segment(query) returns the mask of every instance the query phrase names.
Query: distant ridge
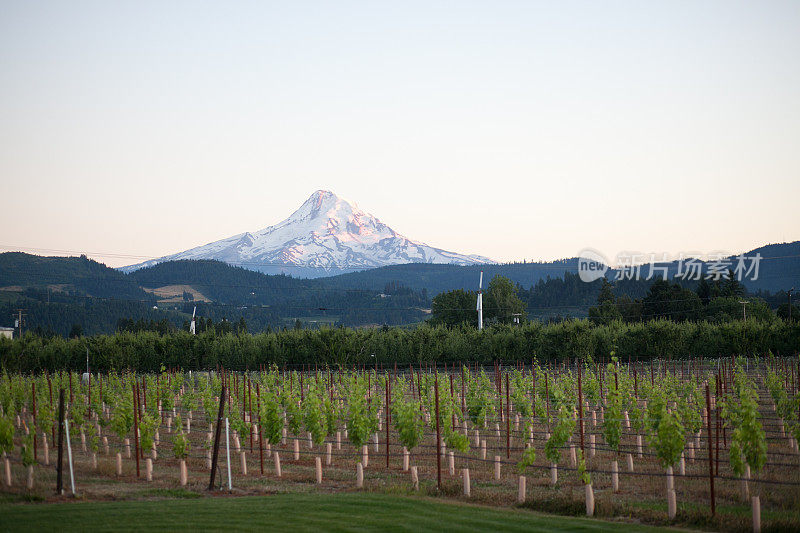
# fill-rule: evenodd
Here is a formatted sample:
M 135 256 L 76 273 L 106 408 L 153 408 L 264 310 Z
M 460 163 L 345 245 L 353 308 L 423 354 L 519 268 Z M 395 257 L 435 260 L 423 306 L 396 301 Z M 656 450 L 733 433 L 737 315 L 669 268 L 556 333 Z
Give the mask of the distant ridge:
M 378 290 L 388 282 L 399 281 L 410 288 L 418 290 L 424 288 L 432 295 L 445 291 L 463 288 L 471 290 L 476 288 L 479 273 L 482 269 L 489 280 L 496 274 L 505 276 L 524 287 L 528 287 L 548 278 L 561 278 L 567 272 L 574 274 L 578 272 L 578 259 L 574 257 L 550 262 L 504 263 L 456 266 L 416 264 L 394 265 L 361 272 L 347 273 L 325 279 L 327 286 L 341 288 L 357 288 L 367 290 Z M 800 290 L 800 241 L 770 244 L 745 252 L 743 256 L 752 257 L 761 254 L 758 279 L 753 280 L 746 276 L 742 283 L 752 292 L 763 290 L 774 292 L 787 290 L 794 287 Z M 667 264 L 669 279 L 673 279 L 679 265 L 674 261 Z M 605 274 L 608 279 L 613 280 L 618 271 L 611 269 Z M 643 266 L 641 270 L 642 280 L 647 277 L 649 267 Z M 737 259 L 732 255 L 731 261 L 734 266 Z

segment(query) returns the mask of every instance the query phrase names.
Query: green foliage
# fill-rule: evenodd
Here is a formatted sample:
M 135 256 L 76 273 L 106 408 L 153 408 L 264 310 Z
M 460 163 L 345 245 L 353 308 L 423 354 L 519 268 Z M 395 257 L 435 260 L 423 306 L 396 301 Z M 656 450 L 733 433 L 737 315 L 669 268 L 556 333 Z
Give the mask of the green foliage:
M 586 468 L 586 464 L 584 455 L 582 450 L 578 448 L 577 452 L 578 466 L 578 475 L 582 482 L 586 485 L 591 484 L 591 477 L 589 473 Z
M 10 414 L 0 414 L 0 453 L 9 453 L 13 450 L 13 446 L 14 425 Z
M 518 295 L 518 287 L 507 277 L 498 274 L 493 276 L 489 284 L 484 304 L 484 319 L 489 323 L 511 324 L 513 315 L 520 315 L 524 319 L 526 312 L 526 307 Z
M 75 427 L 79 427 L 83 425 L 87 411 L 87 407 L 85 403 L 85 397 L 79 393 L 75 396 L 75 400 L 69 405 L 69 416 L 71 420 L 71 426 Z
M 198 405 L 198 395 L 193 388 L 185 391 L 185 392 L 181 398 L 181 405 L 184 410 L 188 412 L 197 409 Z
M 462 324 L 477 325 L 477 293 L 473 291 L 465 291 L 461 289 L 457 289 L 440 293 L 432 299 L 432 313 L 431 324 L 436 325 L 457 326 Z M 518 287 L 509 279 L 500 275 L 495 275 L 491 280 L 484 298 L 484 320 L 486 324 L 498 323 L 505 324 L 511 324 L 513 314 L 525 315 L 526 307 L 518 295 Z
M 471 422 L 476 426 L 484 426 L 488 417 L 493 417 L 496 413 L 496 409 L 494 401 L 494 387 L 491 381 L 481 368 L 479 375 L 470 375 L 469 371 L 465 371 L 467 381 L 466 396 L 466 403 L 467 413 Z
M 598 378 L 590 366 L 586 365 L 584 368 L 582 378 L 582 388 L 584 400 L 591 404 L 595 404 L 599 402 L 600 398 L 600 383 Z
M 138 427 L 139 431 L 141 449 L 148 451 L 153 447 L 155 433 L 160 423 L 160 417 L 154 416 L 147 412 L 145 412 L 141 417 Z
M 98 453 L 99 436 L 95 424 L 89 423 L 86 426 L 86 438 L 88 447 L 91 452 Z
M 50 431 L 55 420 L 55 414 L 53 406 L 50 405 L 49 401 L 44 401 L 44 396 L 40 396 L 37 400 L 36 430 L 41 433 Z M 37 385 L 37 391 L 39 388 Z
M 163 410 L 170 410 L 175 407 L 174 396 L 174 392 L 169 382 L 170 380 L 169 375 L 165 372 L 163 372 L 163 365 L 162 368 L 162 373 L 159 379 L 158 385 L 160 402 L 161 401 Z
M 469 440 L 465 434 L 452 430 L 448 430 L 444 435 L 445 444 L 452 449 L 462 452 L 467 452 L 469 449 Z
M 516 369 L 512 373 L 510 383 L 511 387 L 510 391 L 510 395 L 515 411 L 525 420 L 533 416 L 533 411 L 530 396 L 533 391 L 531 383 Z
M 565 406 L 560 406 L 556 412 L 557 417 L 550 437 L 545 445 L 545 455 L 551 463 L 559 463 L 561 458 L 561 448 L 563 448 L 572 434 L 574 430 L 576 423 L 571 411 Z
M 211 384 L 207 383 L 205 388 L 200 393 L 200 401 L 204 413 L 207 419 L 211 421 L 217 420 L 216 419 L 219 407 L 219 401 L 215 396 L 215 394 Z
M 623 414 L 622 395 L 617 384 L 618 378 L 616 365 L 617 361 L 616 357 L 612 357 L 612 362 L 607 365 L 606 375 L 607 381 L 604 411 L 603 430 L 603 436 L 607 444 L 611 447 L 614 452 L 619 453 L 619 449 L 622 432 L 622 420 Z
M 339 424 L 340 412 L 336 401 L 326 397 L 323 402 L 323 407 L 325 418 L 325 426 L 327 429 L 328 435 L 331 435 L 337 431 Z
M 462 289 L 454 290 L 440 293 L 433 298 L 431 310 L 432 316 L 430 322 L 434 325 L 456 326 L 462 324 L 468 324 L 473 325 L 477 324 L 477 314 L 475 310 L 477 303 L 477 293 L 473 291 L 466 291 Z
M 338 365 L 373 364 L 372 353 L 381 361 L 396 361 L 399 365 L 432 362 L 475 362 L 490 364 L 495 360 L 530 360 L 530 354 L 536 354 L 540 361 L 563 361 L 567 355 L 584 359 L 605 357 L 612 348 L 621 360 L 634 357 L 639 360 L 696 355 L 710 357 L 741 353 L 793 352 L 800 343 L 800 321 L 789 323 L 778 320 L 769 322 L 752 320 L 745 322 L 672 322 L 665 320 L 626 324 L 619 321 L 598 327 L 583 319 L 546 325 L 530 321 L 517 327 L 497 325 L 478 332 L 475 328 L 420 327 L 411 329 L 362 329 L 330 328 L 294 330 L 246 335 L 204 333 L 193 336 L 185 332 L 166 335 L 147 332 L 97 336 L 75 340 L 27 336 L 23 339 L 0 339 L 0 366 L 8 371 L 27 373 L 44 369 L 84 369 L 86 345 L 90 347 L 94 369 L 104 372 L 114 369 L 136 368 L 140 371 L 158 371 L 163 364 L 190 369 L 222 367 L 242 370 L 272 363 Z M 21 392 L 25 398 L 31 394 L 28 389 Z M 171 399 L 161 393 L 163 402 Z M 160 381 L 164 387 L 166 375 Z
M 532 466 L 535 464 L 536 454 L 535 448 L 533 446 L 529 446 L 523 451 L 521 460 L 517 464 L 517 468 L 520 474 L 524 473 L 526 467 Z
M 369 402 L 367 398 L 367 386 L 366 379 L 360 379 L 357 375 L 353 375 L 348 385 L 346 413 L 348 437 L 352 444 L 360 451 L 361 447 L 367 443 L 370 435 L 374 433 L 377 429 L 377 408 L 375 403 Z
M 706 309 L 705 315 L 708 320 L 714 322 L 729 322 L 743 319 L 743 314 L 741 301 L 744 299 L 739 296 L 732 296 L 730 297 L 721 297 L 712 299 Z M 748 302 L 746 310 L 748 320 L 761 321 L 766 321 L 768 322 L 776 320 L 776 316 L 766 303 L 765 301 L 759 298 L 744 298 Z
M 665 468 L 672 466 L 679 460 L 685 445 L 684 427 L 677 413 L 671 411 L 667 409 L 665 400 L 659 396 L 651 399 L 648 405 L 648 418 L 650 422 L 650 426 L 654 431 L 651 435 L 651 443 L 661 464 Z
M 617 320 L 622 320 L 623 316 L 621 311 L 621 307 L 617 305 L 617 300 L 613 292 L 613 285 L 604 277 L 600 279 L 601 285 L 599 294 L 597 298 L 598 306 L 589 308 L 589 318 L 593 323 L 600 324 L 608 324 Z
M 789 430 L 796 440 L 800 441 L 800 420 L 797 413 L 800 409 L 800 395 L 797 395 L 791 400 L 786 392 L 784 379 L 773 370 L 769 369 L 765 381 L 768 390 L 775 404 L 777 413 L 788 425 Z
M 753 384 L 749 380 L 743 370 L 739 366 L 734 376 L 734 396 L 725 398 L 722 402 L 722 409 L 726 424 L 733 426 L 730 447 L 730 463 L 736 474 L 742 476 L 745 472 L 745 463 L 755 472 L 759 471 L 765 464 L 767 456 L 767 446 L 765 433 L 759 421 L 760 416 L 758 410 L 758 395 Z
M 34 456 L 34 437 L 33 432 L 29 434 L 24 436 L 22 440 L 21 449 L 21 456 L 22 462 L 25 467 L 36 464 Z
M 321 397 L 322 392 L 312 387 L 305 396 L 302 405 L 302 415 L 305 428 L 311 434 L 313 443 L 319 445 L 323 443 L 328 433 L 327 424 L 327 417 L 324 408 L 324 403 Z
M 112 407 L 112 411 L 110 425 L 111 430 L 122 440 L 129 434 L 133 427 L 133 411 L 132 400 L 125 396 L 117 399 L 117 403 Z
M 289 432 L 298 437 L 303 426 L 303 418 L 299 400 L 292 390 L 286 389 L 282 397 L 282 404 L 286 414 L 286 419 Z
M 398 437 L 400 442 L 408 451 L 412 451 L 421 441 L 423 437 L 424 427 L 421 415 L 421 407 L 420 402 L 409 398 L 407 394 L 407 385 L 405 380 L 401 377 L 395 383 L 392 399 L 391 408 L 392 422 L 398 432 Z
M 460 407 L 456 401 L 455 395 L 450 393 L 450 388 L 444 384 L 448 381 L 445 378 L 439 379 L 438 373 L 434 375 L 433 381 L 439 383 L 439 423 L 440 433 L 446 445 L 449 447 L 462 452 L 468 451 L 469 447 L 469 442 L 467 438 L 464 434 L 457 431 L 453 426 L 453 416 L 460 418 L 462 414 Z M 435 394 L 428 394 L 432 401 L 429 409 L 431 413 L 436 413 L 435 398 Z M 435 420 L 433 424 L 435 428 Z
M 189 440 L 184 432 L 180 416 L 177 416 L 175 420 L 175 426 L 177 429 L 173 436 L 173 446 L 172 450 L 176 459 L 184 459 L 188 456 L 190 448 Z
M 280 443 L 282 439 L 283 419 L 280 399 L 272 392 L 267 391 L 261 395 L 261 407 L 260 420 L 264 438 L 272 445 L 276 445 Z
M 559 463 L 561 456 L 561 451 L 575 430 L 576 424 L 574 413 L 575 399 L 572 395 L 574 388 L 568 373 L 559 380 L 553 380 L 549 388 L 552 407 L 555 412 L 556 419 L 552 429 L 551 435 L 545 445 L 545 455 L 551 463 Z
M 240 409 L 236 405 L 228 410 L 227 416 L 229 420 L 229 426 L 234 431 L 242 438 L 250 433 L 250 424 L 242 418 Z

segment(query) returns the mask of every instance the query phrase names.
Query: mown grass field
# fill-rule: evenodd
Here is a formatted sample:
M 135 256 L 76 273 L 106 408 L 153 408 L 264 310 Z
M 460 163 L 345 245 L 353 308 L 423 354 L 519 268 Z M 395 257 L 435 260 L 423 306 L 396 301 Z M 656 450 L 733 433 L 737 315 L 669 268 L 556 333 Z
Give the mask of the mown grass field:
M 335 494 L 281 494 L 251 497 L 170 499 L 143 501 L 50 503 L 46 504 L 0 504 L 0 531 L 190 531 L 226 530 L 323 531 L 624 531 L 630 533 L 641 531 L 663 531 L 667 529 L 639 525 L 628 522 L 613 522 L 547 515 L 524 510 L 496 509 L 481 506 L 442 502 L 424 498 L 379 494 L 339 493 Z

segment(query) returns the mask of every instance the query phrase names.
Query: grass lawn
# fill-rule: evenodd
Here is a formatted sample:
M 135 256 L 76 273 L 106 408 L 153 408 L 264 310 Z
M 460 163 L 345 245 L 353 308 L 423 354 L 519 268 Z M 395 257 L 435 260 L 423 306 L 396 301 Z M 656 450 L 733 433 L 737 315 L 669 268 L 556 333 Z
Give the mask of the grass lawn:
M 525 510 L 495 509 L 479 506 L 439 502 L 430 499 L 382 494 L 339 493 L 335 494 L 284 494 L 247 497 L 209 497 L 147 501 L 103 502 L 79 502 L 44 504 L 0 504 L 0 531 L 80 530 L 85 531 L 120 531 L 229 530 L 356 531 L 379 530 L 406 531 L 621 531 L 657 531 L 662 529 L 634 524 L 540 514 Z

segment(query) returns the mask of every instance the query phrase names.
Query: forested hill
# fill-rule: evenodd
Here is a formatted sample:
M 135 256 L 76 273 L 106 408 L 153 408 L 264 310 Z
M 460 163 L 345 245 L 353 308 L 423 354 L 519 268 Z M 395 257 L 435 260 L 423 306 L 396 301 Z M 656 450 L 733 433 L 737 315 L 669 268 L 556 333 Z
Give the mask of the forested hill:
M 162 263 L 135 271 L 126 276 L 134 284 L 151 289 L 173 285 L 189 285 L 213 301 L 242 305 L 268 305 L 287 300 L 305 299 L 318 293 L 325 287 L 315 280 L 299 279 L 284 275 L 267 275 L 213 260 L 182 260 Z M 308 301 L 319 301 L 313 297 Z
M 83 256 L 77 257 L 46 257 L 17 252 L 0 253 L 0 288 L 9 289 L 33 289 L 45 291 L 49 288 L 53 292 L 93 297 L 141 300 L 154 299 L 121 272 Z
M 391 282 L 374 291 L 330 286 L 319 280 L 299 279 L 284 275 L 268 275 L 210 260 L 186 260 L 167 262 L 126 274 L 84 257 L 44 257 L 21 253 L 0 253 L 0 287 L 3 293 L 16 293 L 52 301 L 62 301 L 66 298 L 117 299 L 156 303 L 163 300 L 193 302 L 197 293 L 200 301 L 243 307 L 252 306 L 347 309 L 364 305 L 377 298 L 387 300 L 380 293 L 409 296 L 412 291 Z M 422 307 L 426 302 L 420 294 L 412 303 Z M 170 295 L 163 290 L 155 295 L 154 290 L 171 288 Z
M 206 321 L 236 323 L 243 319 L 251 331 L 292 327 L 314 327 L 320 324 L 354 326 L 411 324 L 426 318 L 430 301 L 423 293 L 392 283 L 378 291 L 326 287 L 317 280 L 296 279 L 283 275 L 266 275 L 214 261 L 180 261 L 164 263 L 127 275 L 84 257 L 42 257 L 18 253 L 7 253 L 0 256 L 0 325 L 11 326 L 17 309 L 26 311 L 26 330 L 65 335 L 74 330 L 86 333 L 111 333 L 124 321 L 167 322 L 171 328 L 185 328 L 196 305 L 198 315 Z
M 790 243 L 770 244 L 753 250 L 746 255 L 752 255 L 759 253 L 763 258 L 758 280 L 743 282 L 750 291 L 764 290 L 772 292 L 784 291 L 794 287 L 800 288 L 800 241 L 795 241 Z
M 484 290 L 489 280 L 496 275 L 502 275 L 523 286 L 527 287 L 547 278 L 558 278 L 563 276 L 565 272 L 577 272 L 577 258 L 541 263 L 513 263 L 467 266 L 414 263 L 389 266 L 353 273 L 344 274 L 319 280 L 330 287 L 349 288 L 357 288 L 369 290 L 380 290 L 388 283 L 396 281 L 410 288 L 418 290 L 426 289 L 429 295 L 456 289 L 477 290 L 480 272 L 484 271 Z

